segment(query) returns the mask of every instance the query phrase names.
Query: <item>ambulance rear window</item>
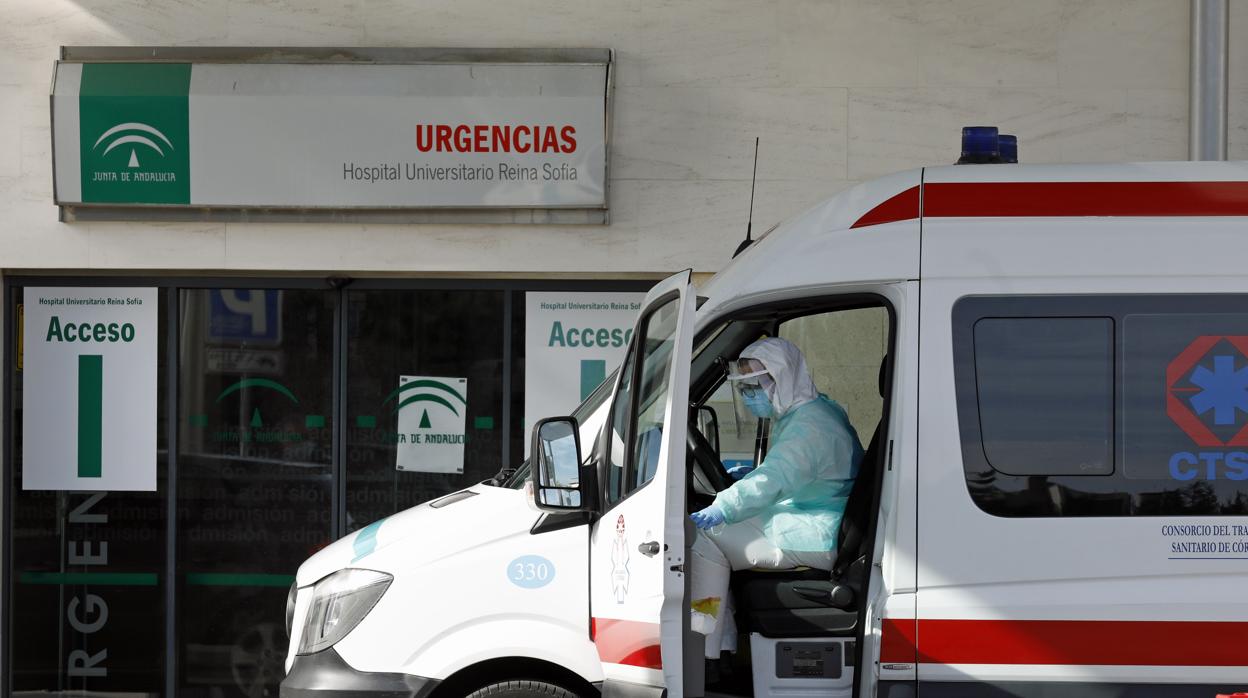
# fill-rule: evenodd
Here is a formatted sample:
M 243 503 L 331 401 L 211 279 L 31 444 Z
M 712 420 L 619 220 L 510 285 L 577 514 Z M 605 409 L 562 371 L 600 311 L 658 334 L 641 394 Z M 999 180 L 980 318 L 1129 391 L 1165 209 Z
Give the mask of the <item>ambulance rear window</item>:
M 954 305 L 952 321 L 956 404 L 964 470 L 970 497 L 988 514 L 1012 517 L 1248 515 L 1248 307 L 1248 295 L 984 296 L 963 298 Z

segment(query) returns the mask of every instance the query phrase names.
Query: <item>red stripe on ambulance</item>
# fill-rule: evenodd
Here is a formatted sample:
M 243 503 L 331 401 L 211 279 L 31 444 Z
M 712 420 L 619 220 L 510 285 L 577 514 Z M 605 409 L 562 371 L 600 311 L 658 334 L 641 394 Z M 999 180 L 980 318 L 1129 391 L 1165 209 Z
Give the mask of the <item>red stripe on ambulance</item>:
M 591 618 L 591 634 L 602 662 L 621 664 L 653 669 L 661 669 L 660 624 L 619 619 Z
M 914 186 L 884 201 L 866 213 L 850 227 L 855 228 L 918 218 L 920 209 L 920 187 Z
M 881 634 L 880 657 L 881 663 L 894 663 L 911 664 L 916 661 L 917 651 L 917 622 L 913 619 L 905 619 L 885 618 L 882 622 Z
M 1023 182 L 927 183 L 923 185 L 920 213 L 920 196 L 917 186 L 907 189 L 873 208 L 855 222 L 853 228 L 920 217 L 1079 217 L 1090 216 L 1167 217 L 1190 216 L 1197 217 L 1248 216 L 1248 182 L 1234 181 L 1173 182 Z
M 968 620 L 922 619 L 917 622 L 918 658 L 919 663 L 954 664 L 1174 666 L 1248 666 L 1248 622 L 1057 620 Z
M 933 217 L 972 217 L 1141 216 L 1248 216 L 1248 182 L 1003 182 L 971 183 L 932 183 L 924 185 L 923 215 Z

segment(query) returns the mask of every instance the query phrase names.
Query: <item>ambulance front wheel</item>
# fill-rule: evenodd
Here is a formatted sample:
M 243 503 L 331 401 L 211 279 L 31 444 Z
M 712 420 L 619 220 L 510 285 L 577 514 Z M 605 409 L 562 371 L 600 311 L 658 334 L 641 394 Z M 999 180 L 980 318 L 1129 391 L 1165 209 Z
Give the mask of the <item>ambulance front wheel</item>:
M 489 685 L 472 692 L 466 698 L 577 698 L 575 693 L 557 685 L 541 681 L 531 680 L 512 680 Z

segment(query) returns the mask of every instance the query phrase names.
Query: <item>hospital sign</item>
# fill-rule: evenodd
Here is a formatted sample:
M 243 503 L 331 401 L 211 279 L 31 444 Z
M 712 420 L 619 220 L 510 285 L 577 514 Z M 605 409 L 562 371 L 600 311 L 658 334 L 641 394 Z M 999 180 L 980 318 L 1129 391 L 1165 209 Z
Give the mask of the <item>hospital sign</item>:
M 25 289 L 23 414 L 22 489 L 156 491 L 158 290 L 154 288 L 32 288 Z
M 61 61 L 57 66 L 52 102 L 55 197 L 58 205 L 117 211 L 133 207 L 153 208 L 338 210 L 469 209 L 547 209 L 594 210 L 605 222 L 608 63 L 371 63 L 85 62 Z

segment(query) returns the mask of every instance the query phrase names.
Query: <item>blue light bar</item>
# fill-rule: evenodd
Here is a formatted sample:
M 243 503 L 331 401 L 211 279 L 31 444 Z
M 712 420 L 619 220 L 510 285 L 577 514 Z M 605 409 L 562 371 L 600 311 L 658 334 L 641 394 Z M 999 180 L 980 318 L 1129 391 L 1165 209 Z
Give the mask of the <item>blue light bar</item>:
M 999 163 L 1001 159 L 998 142 L 999 138 L 998 128 L 994 126 L 970 126 L 962 128 L 962 152 L 957 164 L 976 164 Z
M 1018 163 L 1017 150 L 1017 137 L 1013 135 L 1000 134 L 998 137 L 998 147 L 1002 163 Z

